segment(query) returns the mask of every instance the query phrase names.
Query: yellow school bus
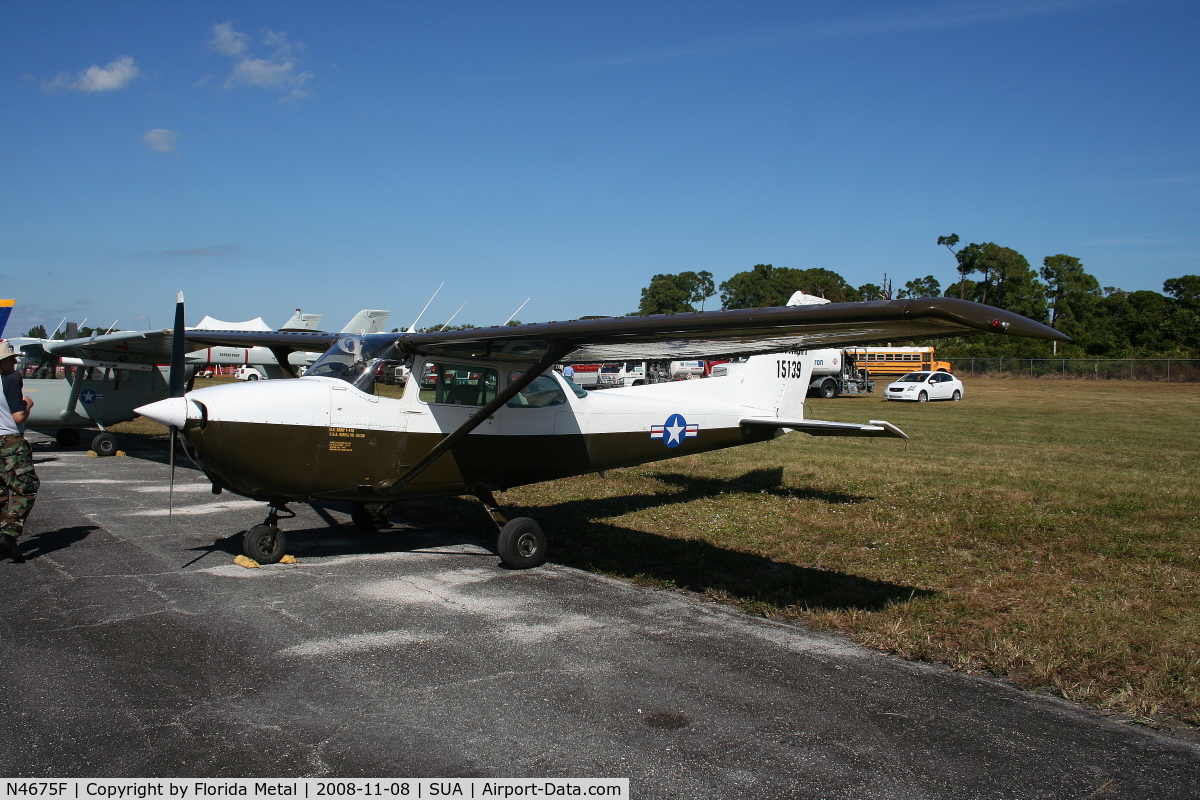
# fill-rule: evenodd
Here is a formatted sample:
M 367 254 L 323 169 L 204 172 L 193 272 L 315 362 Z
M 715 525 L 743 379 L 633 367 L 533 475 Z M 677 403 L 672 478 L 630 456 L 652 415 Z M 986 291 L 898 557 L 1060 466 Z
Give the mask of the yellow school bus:
M 860 369 L 867 369 L 870 377 L 898 377 L 909 372 L 922 370 L 951 372 L 952 368 L 949 362 L 936 360 L 934 347 L 864 347 L 847 349 L 847 353 L 853 356 L 856 366 Z

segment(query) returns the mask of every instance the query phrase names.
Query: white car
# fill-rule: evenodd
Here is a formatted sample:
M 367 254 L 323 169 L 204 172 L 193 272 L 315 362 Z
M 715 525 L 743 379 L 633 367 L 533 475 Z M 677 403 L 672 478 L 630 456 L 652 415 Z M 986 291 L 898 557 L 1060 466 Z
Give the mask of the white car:
M 949 373 L 937 371 L 918 371 L 908 373 L 887 386 L 884 395 L 886 400 L 903 400 L 921 402 L 943 399 L 957 401 L 962 399 L 964 391 L 962 382 Z
M 238 367 L 235 373 L 236 380 L 243 381 L 256 381 L 264 378 L 263 374 L 254 366 L 243 365 Z

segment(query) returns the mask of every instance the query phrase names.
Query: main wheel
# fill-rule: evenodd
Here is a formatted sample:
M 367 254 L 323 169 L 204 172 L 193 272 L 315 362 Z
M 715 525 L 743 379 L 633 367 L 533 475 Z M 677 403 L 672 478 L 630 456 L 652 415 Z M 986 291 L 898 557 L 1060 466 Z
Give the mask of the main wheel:
M 110 456 L 114 455 L 117 449 L 117 442 L 116 438 L 112 433 L 102 432 L 94 436 L 91 446 L 92 450 L 99 456 Z
M 61 428 L 56 431 L 55 439 L 57 444 L 64 447 L 77 446 L 80 441 L 80 436 L 79 429 L 75 428 Z
M 918 402 L 927 402 L 928 398 L 927 392 L 921 391 L 918 397 Z
M 548 543 L 547 538 L 537 522 L 530 518 L 520 517 L 508 522 L 500 532 L 497 545 L 498 553 L 505 565 L 515 569 L 529 569 L 545 562 Z
M 838 389 L 836 383 L 830 379 L 821 384 L 820 392 L 821 396 L 826 399 L 836 398 L 838 395 Z
M 962 392 L 956 389 L 953 393 L 952 398 L 953 401 L 960 401 L 962 397 Z
M 352 503 L 351 518 L 354 524 L 361 530 L 374 532 L 389 526 L 392 508 L 390 504 L 384 503 Z
M 243 553 L 260 564 L 269 564 L 278 563 L 283 556 L 286 543 L 286 536 L 277 526 L 264 523 L 254 526 L 244 534 L 243 543 Z

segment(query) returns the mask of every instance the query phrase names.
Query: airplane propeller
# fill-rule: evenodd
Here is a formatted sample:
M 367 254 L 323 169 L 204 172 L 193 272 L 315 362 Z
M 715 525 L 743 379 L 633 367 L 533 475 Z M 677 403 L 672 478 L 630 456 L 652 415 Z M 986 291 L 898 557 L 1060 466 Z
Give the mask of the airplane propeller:
M 185 384 L 184 375 L 186 343 L 185 336 L 185 317 L 184 296 L 183 291 L 178 291 L 174 325 L 172 330 L 171 353 L 169 380 L 169 398 L 183 397 Z
M 185 331 L 185 308 L 183 291 L 178 291 L 174 324 L 172 331 L 171 355 L 169 371 L 168 394 L 169 398 L 181 398 L 185 393 L 185 380 L 184 376 L 186 348 Z M 170 438 L 169 455 L 170 470 L 168 523 L 173 522 L 173 490 L 175 478 L 175 439 L 180 433 L 180 428 L 175 425 L 169 425 Z

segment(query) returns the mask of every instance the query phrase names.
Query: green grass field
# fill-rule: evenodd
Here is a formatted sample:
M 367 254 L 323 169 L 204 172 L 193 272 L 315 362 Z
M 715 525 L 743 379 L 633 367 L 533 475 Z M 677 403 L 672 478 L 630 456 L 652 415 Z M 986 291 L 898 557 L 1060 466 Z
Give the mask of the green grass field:
M 1200 388 L 1195 384 L 979 378 L 968 380 L 963 403 L 886 403 L 878 396 L 808 401 L 808 417 L 846 421 L 889 420 L 910 434 L 912 441 L 815 438 L 793 433 L 771 442 L 523 488 L 499 496 L 519 514 L 533 516 L 551 535 L 551 560 L 646 583 L 689 590 L 761 614 L 843 632 L 869 646 L 966 670 L 986 671 L 1090 705 L 1148 719 L 1171 717 L 1200 725 Z M 473 500 L 439 500 L 416 504 L 409 511 L 432 526 L 486 528 L 486 517 Z
M 876 396 L 808 401 L 808 417 L 845 421 L 888 420 L 900 426 L 913 440 L 818 439 L 795 433 L 767 443 L 515 490 L 501 500 L 515 502 L 552 532 L 553 560 L 602 572 L 695 591 L 758 613 L 845 632 L 865 644 L 912 658 L 994 673 L 1026 687 L 1048 689 L 1080 702 L 1145 718 L 1172 717 L 1200 725 L 1200 386 L 1189 384 L 1003 379 L 969 380 L 963 403 L 888 403 Z

